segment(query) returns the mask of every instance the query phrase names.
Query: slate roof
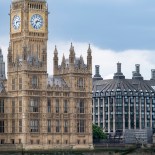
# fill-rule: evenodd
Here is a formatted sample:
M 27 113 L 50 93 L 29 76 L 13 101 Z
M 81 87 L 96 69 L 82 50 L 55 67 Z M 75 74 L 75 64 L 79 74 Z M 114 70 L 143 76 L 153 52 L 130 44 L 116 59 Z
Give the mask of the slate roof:
M 102 92 L 109 91 L 117 91 L 115 90 L 120 89 L 122 91 L 134 91 L 151 92 L 155 92 L 155 80 L 146 80 L 130 79 L 112 79 L 108 80 L 98 80 L 93 82 L 93 92 L 99 91 L 98 92 L 104 91 Z

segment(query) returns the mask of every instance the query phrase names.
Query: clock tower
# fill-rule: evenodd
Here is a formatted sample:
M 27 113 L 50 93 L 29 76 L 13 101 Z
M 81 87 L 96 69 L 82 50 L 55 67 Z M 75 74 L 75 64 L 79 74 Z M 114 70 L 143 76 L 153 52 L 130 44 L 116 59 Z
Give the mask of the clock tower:
M 12 62 L 14 62 L 18 59 L 22 59 L 23 51 L 26 47 L 27 56 L 37 56 L 37 58 L 42 62 L 42 58 L 43 50 L 46 50 L 47 45 L 48 33 L 48 12 L 46 2 L 45 0 L 13 0 L 10 12 L 10 44 L 11 48 Z
M 30 139 L 34 132 L 44 133 L 44 128 L 41 123 L 43 119 L 43 116 L 46 112 L 46 108 L 40 108 L 45 106 L 47 102 L 46 94 L 47 92 L 47 51 L 48 29 L 48 10 L 46 0 L 12 0 L 12 4 L 10 10 L 10 42 L 8 50 L 8 70 L 7 91 L 9 97 L 7 101 L 9 106 L 9 112 L 12 116 L 7 122 L 8 130 L 7 132 L 10 138 L 17 142 L 17 141 L 21 141 L 26 147 L 31 140 Z M 39 139 L 42 139 L 42 134 L 38 134 Z M 36 124 L 39 129 L 34 129 Z M 7 142 L 10 143 L 10 141 Z

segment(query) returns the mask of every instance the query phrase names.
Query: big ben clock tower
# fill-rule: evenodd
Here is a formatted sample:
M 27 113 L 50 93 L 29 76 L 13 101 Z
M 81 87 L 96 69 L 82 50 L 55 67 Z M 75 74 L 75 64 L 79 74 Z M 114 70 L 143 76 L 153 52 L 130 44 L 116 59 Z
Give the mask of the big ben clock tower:
M 41 108 L 46 105 L 47 101 L 46 95 L 47 89 L 47 51 L 48 29 L 48 12 L 46 0 L 12 0 L 12 4 L 10 10 L 10 43 L 8 51 L 8 74 L 7 89 L 9 98 L 8 101 L 9 109 L 8 113 L 9 113 L 14 117 L 10 117 L 7 123 L 8 129 L 7 133 L 10 133 L 8 137 L 14 140 L 12 143 L 20 141 L 25 147 L 31 142 L 30 137 L 33 136 L 33 133 L 37 133 L 38 135 L 34 134 L 40 139 L 43 139 L 43 134 L 38 133 L 44 133 L 43 123 L 41 124 L 43 120 L 43 116 L 46 112 L 46 108 Z M 7 142 L 10 143 L 10 141 Z
M 23 48 L 27 48 L 27 55 L 35 56 L 37 55 L 39 60 L 41 61 L 42 59 L 42 55 L 43 49 L 45 50 L 47 46 L 48 32 L 48 12 L 46 2 L 45 0 L 12 0 L 12 4 L 10 12 L 10 44 L 12 52 L 11 51 L 12 57 L 12 62 L 16 62 L 16 59 L 20 59 L 22 58 L 22 54 Z

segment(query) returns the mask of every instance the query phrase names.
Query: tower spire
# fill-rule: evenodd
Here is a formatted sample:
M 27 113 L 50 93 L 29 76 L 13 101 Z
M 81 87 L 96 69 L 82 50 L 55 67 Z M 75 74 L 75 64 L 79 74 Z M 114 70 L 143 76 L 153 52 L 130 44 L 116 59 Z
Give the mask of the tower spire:
M 54 52 L 53 65 L 53 71 L 54 75 L 56 75 L 58 70 L 58 53 L 56 45 L 55 46 Z
M 90 43 L 87 51 L 87 65 L 88 69 L 92 72 L 92 51 L 90 45 Z
M 73 46 L 71 42 L 70 53 L 69 58 L 69 62 L 70 64 L 74 64 L 75 56 L 74 46 Z

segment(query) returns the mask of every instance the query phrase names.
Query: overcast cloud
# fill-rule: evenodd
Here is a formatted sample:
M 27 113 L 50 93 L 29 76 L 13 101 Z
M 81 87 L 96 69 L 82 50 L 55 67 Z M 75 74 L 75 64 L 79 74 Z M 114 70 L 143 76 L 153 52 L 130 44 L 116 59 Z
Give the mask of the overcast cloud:
M 155 43 L 154 45 L 155 37 L 155 0 L 148 0 L 150 1 L 142 0 L 47 0 L 49 8 L 49 32 L 48 55 L 48 70 L 49 74 L 52 74 L 53 66 L 52 68 L 53 56 L 53 50 L 56 43 L 60 52 L 60 57 L 64 53 L 68 56 L 69 54 L 70 42 L 73 42 L 77 56 L 83 55 L 86 61 L 86 55 L 89 42 L 92 46 L 93 56 L 93 70 L 95 64 L 100 65 L 101 75 L 105 78 L 111 78 L 116 71 L 116 64 L 118 61 L 122 63 L 122 71 L 127 78 L 131 78 L 133 69 L 135 69 L 134 64 L 141 64 L 141 73 L 145 79 L 150 79 L 150 74 L 151 69 L 155 68 L 155 62 L 154 58 L 155 52 Z M 0 29 L 0 46 L 3 50 L 5 62 L 7 59 L 7 50 L 9 43 L 9 29 L 10 23 L 9 12 L 11 0 L 0 0 L 0 18 L 2 22 Z

